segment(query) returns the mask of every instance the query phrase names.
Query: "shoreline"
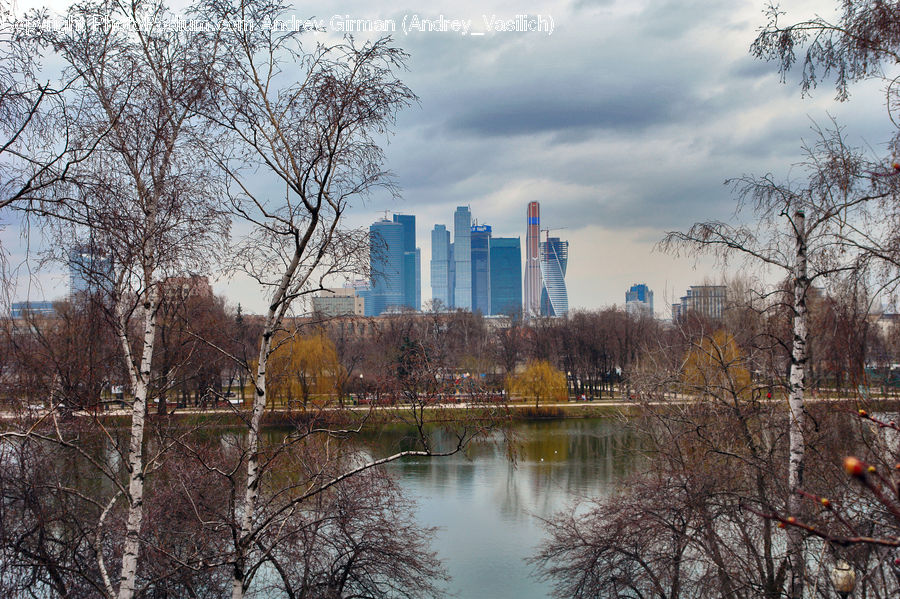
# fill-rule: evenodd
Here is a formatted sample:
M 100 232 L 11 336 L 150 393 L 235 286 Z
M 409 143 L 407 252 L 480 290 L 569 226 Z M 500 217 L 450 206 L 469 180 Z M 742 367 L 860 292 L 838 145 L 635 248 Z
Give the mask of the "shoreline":
M 569 402 L 542 403 L 537 407 L 531 402 L 500 404 L 509 409 L 510 419 L 514 421 L 529 421 L 625 417 L 635 416 L 645 407 L 685 406 L 701 402 L 697 397 L 645 403 L 622 399 Z M 314 420 L 330 424 L 365 424 L 370 425 L 408 422 L 411 413 L 409 405 L 387 406 L 354 406 L 311 407 L 306 410 L 291 409 L 280 407 L 267 409 L 263 418 L 263 427 L 277 427 L 290 426 Z M 241 426 L 249 410 L 229 407 L 175 409 L 164 415 L 148 412 L 148 423 L 193 427 L 207 425 L 211 428 Z M 900 398 L 872 398 L 868 399 L 848 397 L 844 398 L 811 398 L 805 402 L 810 406 L 832 405 L 853 413 L 862 406 L 869 410 L 900 411 Z M 424 407 L 425 421 L 431 423 L 447 421 L 452 414 L 461 413 L 474 420 L 493 418 L 490 405 L 479 404 L 471 406 L 465 403 L 449 403 Z M 128 409 L 118 408 L 97 413 L 77 412 L 65 415 L 63 420 L 70 422 L 95 419 L 104 425 L 121 426 L 130 422 L 131 413 Z M 7 411 L 0 411 L 0 428 L 29 415 Z M 42 413 L 34 411 L 32 424 L 45 420 L 52 420 L 49 412 Z M 761 401 L 782 403 L 787 410 L 787 399 L 769 399 Z

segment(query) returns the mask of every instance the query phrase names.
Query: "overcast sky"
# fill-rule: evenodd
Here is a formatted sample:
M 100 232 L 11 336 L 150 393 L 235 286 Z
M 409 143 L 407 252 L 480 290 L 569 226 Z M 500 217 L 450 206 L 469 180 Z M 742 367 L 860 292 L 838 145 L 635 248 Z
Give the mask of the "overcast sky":
M 770 172 L 783 178 L 801 158 L 801 140 L 813 138 L 809 126 L 836 116 L 854 144 L 867 145 L 879 156 L 891 131 L 879 82 L 855 86 L 849 103 L 834 103 L 834 88 L 825 84 L 809 98 L 802 98 L 796 80 L 780 83 L 776 65 L 753 60 L 747 52 L 759 28 L 766 23 L 764 0 L 722 0 L 648 1 L 581 0 L 573 2 L 439 2 L 425 8 L 398 8 L 397 2 L 365 1 L 322 2 L 295 9 L 298 21 L 313 17 L 331 28 L 344 20 L 375 20 L 395 27 L 394 40 L 410 54 L 405 81 L 420 98 L 420 104 L 403 112 L 385 153 L 402 191 L 402 200 L 377 196 L 354 206 L 349 216 L 350 225 L 367 226 L 387 210 L 417 215 L 417 242 L 422 251 L 422 298 L 430 299 L 430 231 L 437 222 L 451 227 L 454 207 L 468 204 L 477 222 L 491 225 L 495 236 L 524 237 L 526 203 L 540 201 L 542 226 L 570 242 L 567 281 L 570 308 L 593 308 L 623 303 L 625 290 L 633 283 L 646 282 L 655 293 L 657 314 L 667 316 L 666 303 L 683 294 L 686 287 L 718 272 L 687 259 L 676 260 L 652 250 L 666 230 L 684 229 L 697 220 L 731 218 L 736 203 L 723 183 L 729 177 Z M 250 311 L 261 311 L 265 303 L 258 290 L 237 278 L 217 283 L 215 288 Z M 489 31 L 489 22 L 514 20 L 520 14 L 552 23 L 552 31 Z M 828 2 L 782 2 L 788 20 L 831 14 Z M 469 31 L 412 31 L 418 18 L 462 23 Z M 51 297 L 65 293 L 64 277 L 46 272 L 41 288 L 30 292 Z M 7 227 L 2 242 L 13 251 L 12 262 L 22 258 L 14 227 Z M 20 285 L 19 299 L 29 292 Z

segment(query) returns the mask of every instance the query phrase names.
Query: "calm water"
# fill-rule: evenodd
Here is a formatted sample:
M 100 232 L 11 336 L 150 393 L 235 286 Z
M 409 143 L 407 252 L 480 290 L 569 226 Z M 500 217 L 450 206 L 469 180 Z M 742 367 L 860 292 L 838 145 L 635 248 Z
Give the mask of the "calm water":
M 521 450 L 516 466 L 511 465 L 500 449 L 488 446 L 479 446 L 469 455 L 427 460 L 417 459 L 393 464 L 389 467 L 401 484 L 418 502 L 418 518 L 421 524 L 440 527 L 433 546 L 453 578 L 448 590 L 459 599 L 504 598 L 543 598 L 549 595 L 549 586 L 536 580 L 524 559 L 532 554 L 544 535 L 538 518 L 549 516 L 568 505 L 579 495 L 591 497 L 608 493 L 617 481 L 634 469 L 639 459 L 634 435 L 623 429 L 620 421 L 612 419 L 591 419 L 517 424 Z

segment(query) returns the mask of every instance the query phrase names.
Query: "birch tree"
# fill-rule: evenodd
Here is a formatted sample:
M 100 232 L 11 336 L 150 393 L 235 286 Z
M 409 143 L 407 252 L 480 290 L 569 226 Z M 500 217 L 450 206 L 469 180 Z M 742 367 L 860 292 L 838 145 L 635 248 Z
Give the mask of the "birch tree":
M 395 76 L 407 56 L 386 38 L 360 44 L 349 38 L 334 45 L 315 44 L 307 31 L 281 30 L 270 25 L 283 17 L 288 6 L 276 0 L 208 1 L 203 13 L 209 22 L 224 23 L 222 59 L 215 105 L 204 112 L 223 143 L 208 145 L 210 154 L 229 179 L 234 213 L 253 228 L 239 247 L 239 267 L 261 284 L 267 295 L 267 309 L 255 367 L 255 395 L 247 426 L 245 453 L 246 481 L 236 509 L 241 525 L 235 542 L 233 598 L 242 598 L 256 570 L 247 557 L 255 548 L 260 482 L 260 427 L 267 400 L 267 368 L 276 337 L 297 298 L 322 287 L 328 276 L 360 270 L 369 240 L 365 232 L 345 230 L 340 223 L 351 201 L 381 186 L 393 191 L 377 138 L 386 133 L 398 110 L 415 100 L 413 93 Z M 279 184 L 273 189 L 261 189 L 253 183 L 260 171 Z
M 865 276 L 878 255 L 885 255 L 893 233 L 890 203 L 895 196 L 895 183 L 873 174 L 878 167 L 865 160 L 860 151 L 847 145 L 840 128 L 827 131 L 817 129 L 818 143 L 806 148 L 805 181 L 778 182 L 771 176 L 746 176 L 730 182 L 739 198 L 739 208 L 752 211 L 749 224 L 730 224 L 714 221 L 697 223 L 686 232 L 670 232 L 662 243 L 662 248 L 675 252 L 710 252 L 725 262 L 736 259 L 789 282 L 788 286 L 771 290 L 773 295 L 784 294 L 777 303 L 789 308 L 793 334 L 785 349 L 791 358 L 787 386 L 790 415 L 787 512 L 798 518 L 801 514 L 802 503 L 799 491 L 803 488 L 806 446 L 805 437 L 807 414 L 805 403 L 807 387 L 809 319 L 808 304 L 812 287 L 840 275 Z M 789 591 L 791 598 L 803 597 L 805 558 L 803 530 L 794 528 L 788 531 L 791 572 Z
M 216 46 L 200 47 L 185 32 L 165 26 L 169 14 L 160 2 L 137 0 L 130 2 L 89 2 L 69 8 L 69 18 L 92 26 L 45 31 L 46 38 L 65 61 L 83 110 L 69 126 L 75 134 L 90 138 L 97 130 L 108 131 L 93 156 L 70 171 L 72 184 L 58 190 L 55 203 L 44 204 L 43 212 L 56 230 L 60 249 L 78 248 L 83 253 L 77 265 L 90 286 L 105 297 L 110 321 L 120 346 L 131 385 L 130 432 L 126 445 L 118 448 L 127 467 L 127 483 L 109 503 L 111 508 L 121 494 L 126 507 L 124 542 L 118 576 L 111 573 L 100 563 L 106 596 L 130 599 L 136 592 L 145 478 L 153 463 L 144 456 L 145 417 L 152 387 L 151 368 L 156 340 L 161 283 L 168 276 L 201 270 L 208 263 L 211 241 L 223 237 L 228 225 L 214 204 L 214 178 L 204 167 L 189 139 L 196 107 L 206 99 L 208 90 L 206 70 Z

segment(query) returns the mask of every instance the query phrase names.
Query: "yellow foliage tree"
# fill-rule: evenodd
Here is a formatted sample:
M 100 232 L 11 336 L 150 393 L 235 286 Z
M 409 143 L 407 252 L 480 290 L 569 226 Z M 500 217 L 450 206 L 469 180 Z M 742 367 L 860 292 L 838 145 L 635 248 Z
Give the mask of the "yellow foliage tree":
M 289 401 L 299 399 L 305 408 L 313 396 L 329 395 L 335 391 L 341 368 L 336 349 L 332 341 L 323 332 L 319 331 L 314 333 L 296 336 L 292 338 L 283 337 L 269 360 L 267 378 L 269 392 L 273 397 L 280 397 Z
M 746 366 L 745 357 L 732 335 L 720 329 L 711 336 L 704 336 L 698 343 L 694 343 L 686 355 L 682 371 L 682 380 L 688 394 L 708 396 L 727 401 L 750 397 L 752 389 L 751 374 Z
M 530 361 L 523 372 L 509 377 L 507 383 L 511 393 L 518 394 L 524 397 L 533 397 L 535 401 L 535 407 L 539 407 L 539 403 L 542 398 L 546 399 L 565 400 L 567 396 L 567 385 L 565 375 L 546 360 Z

